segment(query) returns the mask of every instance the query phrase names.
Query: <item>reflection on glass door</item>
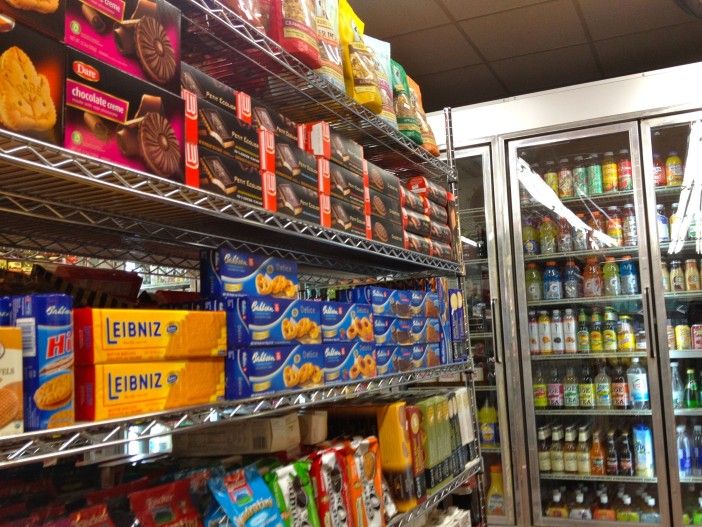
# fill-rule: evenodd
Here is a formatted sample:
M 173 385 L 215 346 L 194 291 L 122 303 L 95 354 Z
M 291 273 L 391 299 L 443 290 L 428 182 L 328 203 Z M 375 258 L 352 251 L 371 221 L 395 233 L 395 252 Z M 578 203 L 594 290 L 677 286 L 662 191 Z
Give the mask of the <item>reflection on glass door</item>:
M 673 518 L 674 525 L 702 525 L 702 294 L 700 282 L 700 267 L 702 255 L 702 213 L 702 112 L 650 120 L 643 125 L 644 158 L 649 230 L 651 235 L 652 274 L 654 282 L 659 339 L 660 361 L 668 446 Z
M 645 221 L 638 155 L 638 137 L 635 124 L 624 124 L 508 142 L 517 308 L 524 384 L 533 518 L 534 525 L 567 525 L 574 520 L 597 520 L 604 523 L 641 522 L 667 525 L 668 507 L 662 422 L 652 411 L 659 403 L 658 368 L 652 357 L 651 308 Z
M 474 376 L 479 413 L 481 450 L 485 466 L 488 525 L 514 524 L 514 504 L 511 467 L 510 440 L 505 394 L 505 373 L 501 358 L 504 352 L 498 337 L 501 333 L 499 310 L 499 291 L 493 207 L 491 162 L 489 146 L 456 152 L 456 162 L 459 178 L 459 208 L 466 275 L 464 295 L 466 300 L 470 333 L 470 343 L 474 359 Z

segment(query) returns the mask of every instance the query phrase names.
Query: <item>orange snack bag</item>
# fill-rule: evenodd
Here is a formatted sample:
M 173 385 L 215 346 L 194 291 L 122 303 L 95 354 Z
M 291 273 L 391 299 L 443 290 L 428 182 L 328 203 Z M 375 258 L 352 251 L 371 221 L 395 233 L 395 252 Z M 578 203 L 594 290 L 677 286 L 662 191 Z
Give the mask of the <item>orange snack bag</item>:
M 407 76 L 408 83 L 410 90 L 410 97 L 415 100 L 412 100 L 415 111 L 416 119 L 420 128 L 422 140 L 422 145 L 431 155 L 438 157 L 439 155 L 439 150 L 432 130 L 429 124 L 423 107 L 420 87 L 411 77 Z

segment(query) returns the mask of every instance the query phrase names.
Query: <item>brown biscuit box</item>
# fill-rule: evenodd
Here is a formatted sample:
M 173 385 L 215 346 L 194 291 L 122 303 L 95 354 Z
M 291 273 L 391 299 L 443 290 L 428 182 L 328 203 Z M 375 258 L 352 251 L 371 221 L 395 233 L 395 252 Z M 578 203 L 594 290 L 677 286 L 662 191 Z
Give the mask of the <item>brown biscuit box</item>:
M 66 4 L 64 36 L 66 44 L 87 54 L 127 74 L 153 83 L 175 94 L 180 92 L 181 18 L 180 10 L 163 0 L 64 0 Z
M 0 436 L 14 435 L 23 432 L 23 371 L 22 334 L 20 329 L 15 327 L 0 327 Z
M 306 187 L 316 192 L 326 195 L 330 194 L 330 163 L 322 159 L 318 160 L 311 154 L 301 149 L 295 144 L 276 136 L 275 147 L 275 173 L 279 181 L 284 180 Z
M 22 23 L 56 40 L 62 40 L 64 32 L 64 1 L 60 0 L 0 0 L 0 13 L 3 17 L 2 24 L 6 24 L 9 19 Z
M 365 164 L 366 168 L 365 169 L 368 175 L 368 183 L 370 188 L 391 198 L 391 199 L 400 200 L 401 185 L 397 176 L 390 172 L 370 162 L 366 161 Z
M 370 214 L 385 221 L 389 221 L 394 223 L 401 224 L 402 220 L 400 202 L 390 197 L 371 188 L 369 191 Z
M 293 182 L 278 179 L 276 192 L 277 196 L 277 212 L 281 214 L 314 223 L 326 227 L 331 227 L 331 221 L 330 200 L 328 195 L 323 195 L 316 191 Z
M 372 240 L 370 221 L 370 216 L 365 214 L 364 210 L 357 206 L 336 198 L 333 195 L 330 200 L 331 214 L 331 227 L 335 229 L 358 235 Z
M 392 245 L 403 247 L 404 243 L 404 232 L 402 226 L 398 223 L 372 215 L 371 216 L 371 228 L 373 240 Z
M 254 124 L 275 134 L 276 139 L 285 139 L 287 142 L 298 143 L 298 125 L 292 120 L 281 114 L 271 107 L 258 100 L 251 98 L 251 119 Z
M 330 162 L 330 182 L 331 196 L 351 204 L 362 207 L 369 214 L 369 202 L 368 185 L 367 177 L 353 172 L 333 162 Z
M 62 110 L 65 78 L 65 49 L 62 45 L 11 19 L 3 16 L 0 22 L 4 27 L 0 34 L 0 127 L 24 135 L 43 141 L 61 145 L 63 140 L 63 114 Z
M 181 89 L 185 89 L 194 94 L 197 98 L 218 106 L 223 109 L 227 110 L 236 115 L 239 108 L 238 100 L 239 92 L 192 66 L 182 61 L 180 72 L 180 82 Z M 249 109 L 249 119 L 238 117 L 246 122 L 250 122 L 250 107 Z

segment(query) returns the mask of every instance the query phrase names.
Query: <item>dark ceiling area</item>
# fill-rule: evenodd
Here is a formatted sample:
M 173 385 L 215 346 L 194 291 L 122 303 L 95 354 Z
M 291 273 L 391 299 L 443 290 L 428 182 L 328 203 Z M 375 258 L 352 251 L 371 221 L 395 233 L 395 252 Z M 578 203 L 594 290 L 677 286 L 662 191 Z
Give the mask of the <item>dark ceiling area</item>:
M 365 33 L 391 42 L 393 56 L 421 86 L 426 112 L 438 110 L 445 106 L 459 106 L 693 62 L 702 60 L 702 21 L 682 9 L 674 0 L 352 0 L 353 8 L 365 23 Z M 680 0 L 694 3 L 702 0 Z

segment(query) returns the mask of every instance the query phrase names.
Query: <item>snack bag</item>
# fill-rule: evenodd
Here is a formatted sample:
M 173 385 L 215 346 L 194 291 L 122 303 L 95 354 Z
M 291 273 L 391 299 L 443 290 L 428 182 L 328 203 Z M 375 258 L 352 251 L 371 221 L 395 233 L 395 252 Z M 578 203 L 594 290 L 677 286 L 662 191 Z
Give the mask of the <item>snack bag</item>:
M 317 71 L 318 74 L 341 91 L 345 90 L 344 78 L 339 39 L 339 0 L 315 0 L 316 9 L 315 16 L 321 63 L 321 67 Z
M 419 124 L 422 138 L 422 146 L 431 154 L 437 158 L 439 155 L 439 150 L 432 130 L 429 124 L 423 107 L 420 87 L 411 77 L 407 76 L 408 86 L 409 84 L 411 102 L 415 108 L 415 112 L 416 118 Z
M 394 107 L 399 131 L 408 138 L 417 144 L 422 146 L 422 138 L 421 129 L 416 117 L 416 113 L 412 105 L 406 72 L 400 64 L 391 59 L 392 80 L 394 99 Z
M 313 489 L 310 477 L 310 462 L 306 460 L 300 460 L 291 464 L 274 469 L 266 474 L 265 479 L 281 512 L 285 527 L 296 527 L 300 525 L 307 527 L 320 527 L 319 518 L 315 501 Z
M 339 31 L 345 82 L 347 95 L 377 115 L 382 111 L 382 101 L 372 55 L 363 40 L 364 23 L 355 13 L 347 0 L 339 0 Z
M 140 491 L 135 492 L 129 495 L 129 500 L 132 511 L 142 527 L 165 527 L 187 525 L 201 527 L 200 515 L 190 499 L 190 480 L 179 480 L 174 482 Z
M 395 128 L 397 128 L 397 121 L 395 113 L 394 104 L 393 91 L 390 79 L 392 78 L 390 65 L 391 55 L 391 46 L 389 42 L 382 41 L 363 34 L 363 41 L 372 53 L 373 62 L 376 75 L 378 79 L 378 87 L 380 91 L 382 102 L 382 108 L 379 117 Z
M 354 466 L 352 471 L 347 466 L 347 473 L 355 486 L 360 486 L 360 491 L 356 490 L 358 494 L 351 493 L 352 501 L 358 498 L 359 493 L 362 506 L 361 515 L 355 506 L 354 508 L 354 519 L 357 527 L 381 527 L 385 525 L 384 499 L 383 495 L 381 466 L 378 439 L 372 436 L 364 439 L 358 438 L 346 442 L 347 452 L 347 463 Z
M 269 22 L 271 5 L 271 0 L 221 0 L 224 5 L 230 9 L 237 15 L 260 31 L 266 33 L 269 26 Z
M 317 69 L 321 67 L 320 52 L 317 40 L 317 33 L 313 0 L 273 0 L 271 6 L 270 21 L 268 35 L 288 52 L 312 69 Z
M 351 508 L 345 475 L 346 469 L 342 447 L 337 446 L 315 452 L 311 457 L 312 461 L 311 470 L 321 527 L 351 527 Z

